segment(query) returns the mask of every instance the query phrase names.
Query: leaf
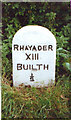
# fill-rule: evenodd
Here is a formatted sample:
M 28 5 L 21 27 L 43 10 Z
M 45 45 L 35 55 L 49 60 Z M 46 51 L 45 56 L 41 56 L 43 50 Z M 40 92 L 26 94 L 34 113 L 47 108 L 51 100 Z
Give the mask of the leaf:
M 67 62 L 66 62 L 63 64 L 64 66 L 65 67 L 69 70 L 71 71 L 71 64 Z
M 68 52 L 68 51 L 62 48 L 58 48 L 57 51 Z

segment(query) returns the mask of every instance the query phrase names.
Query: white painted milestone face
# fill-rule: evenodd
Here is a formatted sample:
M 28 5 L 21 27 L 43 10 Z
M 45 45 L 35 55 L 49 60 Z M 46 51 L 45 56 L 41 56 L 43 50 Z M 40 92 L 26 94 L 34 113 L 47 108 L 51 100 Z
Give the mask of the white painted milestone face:
M 54 83 L 55 79 L 55 69 L 56 53 L 56 40 L 53 34 L 46 28 L 40 26 L 34 25 L 29 25 L 24 27 L 19 30 L 18 31 L 15 35 L 13 39 L 12 48 L 13 67 L 13 84 L 14 86 L 18 86 L 23 83 L 25 85 L 30 85 L 36 87 L 43 86 L 41 87 L 48 86 L 48 84 L 52 82 Z

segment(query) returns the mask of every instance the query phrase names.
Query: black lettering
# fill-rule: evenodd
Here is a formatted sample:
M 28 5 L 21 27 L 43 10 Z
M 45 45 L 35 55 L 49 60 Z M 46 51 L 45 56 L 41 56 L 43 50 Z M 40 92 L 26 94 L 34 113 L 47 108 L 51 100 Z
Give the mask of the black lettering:
M 48 50 L 52 50 L 53 52 L 53 47 L 54 46 L 50 45 L 48 46 Z
M 26 60 L 29 60 L 27 59 L 31 60 L 31 58 L 29 56 L 32 54 L 27 55 L 29 54 L 25 53 L 27 57 Z
M 38 70 L 40 70 L 40 66 L 42 66 L 42 64 L 35 64 L 38 66 Z
M 31 51 L 32 46 L 33 45 L 29 46 L 28 44 L 28 46 L 30 49 Z
M 31 74 L 30 79 L 30 81 L 34 81 L 34 77 L 32 72 Z
M 39 54 L 37 52 L 37 61 L 39 58 Z
M 33 67 L 33 64 L 32 66 L 32 70 L 37 71 L 37 69 Z
M 17 70 L 22 70 L 22 64 L 17 64 Z
M 32 54 L 32 60 L 34 60 L 34 54 Z
M 31 70 L 31 65 L 29 63 L 29 70 Z
M 25 65 L 23 65 L 24 70 L 28 70 L 28 66 L 27 64 L 25 68 Z
M 14 45 L 14 51 L 16 49 L 18 52 L 19 48 L 18 50 L 19 45 L 15 44 L 17 45 Z
M 43 68 L 45 71 L 46 67 L 48 71 L 48 65 L 46 66 L 44 65 Z
M 25 50 L 29 50 L 27 46 L 26 45 Z
M 32 51 L 35 51 L 33 50 L 37 51 L 36 47 L 34 45 Z
M 47 45 L 44 45 L 43 47 L 43 51 L 47 51 Z
M 39 45 L 38 48 L 39 51 L 42 50 L 42 46 Z
M 38 60 L 39 58 L 39 54 L 38 53 L 36 54 L 32 54 L 32 60 Z
M 24 46 L 20 46 L 20 51 L 21 49 L 24 50 Z
M 36 53 L 35 55 L 35 61 L 36 59 Z

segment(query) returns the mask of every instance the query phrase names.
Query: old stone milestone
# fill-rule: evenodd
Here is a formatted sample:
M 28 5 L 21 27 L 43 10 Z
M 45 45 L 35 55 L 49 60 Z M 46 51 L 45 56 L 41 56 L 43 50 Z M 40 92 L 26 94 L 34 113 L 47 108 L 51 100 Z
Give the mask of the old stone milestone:
M 12 48 L 13 70 L 13 84 L 14 86 L 18 86 L 23 83 L 25 85 L 30 85 L 35 87 L 44 86 L 48 86 L 48 84 L 56 82 L 55 81 L 55 69 L 56 53 L 56 40 L 53 34 L 46 28 L 36 25 L 29 25 L 24 27 L 19 30 L 18 31 L 15 35 L 13 39 Z

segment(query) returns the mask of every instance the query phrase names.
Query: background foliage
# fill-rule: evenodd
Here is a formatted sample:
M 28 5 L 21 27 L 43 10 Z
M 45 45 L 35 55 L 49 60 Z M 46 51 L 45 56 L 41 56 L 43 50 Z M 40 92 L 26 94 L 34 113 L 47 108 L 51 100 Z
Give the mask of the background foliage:
M 71 27 L 70 20 L 71 20 L 70 15 L 70 3 L 50 3 L 46 2 L 32 3 L 24 3 L 26 2 L 20 3 L 15 3 L 11 2 L 13 3 L 3 3 L 2 9 L 3 13 L 3 17 L 2 21 L 3 25 L 2 28 L 2 32 L 3 36 L 2 37 L 2 45 L 3 43 L 2 50 L 2 72 L 3 80 L 6 84 L 7 83 L 10 81 L 12 84 L 12 40 L 15 33 L 22 27 L 28 25 L 39 25 L 43 26 L 47 28 L 55 35 L 57 42 L 57 51 L 56 68 L 56 81 L 60 81 L 59 86 L 60 84 L 63 88 L 62 83 L 67 90 L 69 89 L 69 83 L 71 68 L 70 70 L 71 58 L 70 54 L 71 48 L 71 43 L 70 45 L 71 40 L 70 27 Z M 43 118 L 45 117 L 40 114 L 43 113 L 41 109 L 41 113 L 38 115 L 34 115 L 39 117 L 42 116 Z M 3 112 L 5 113 L 7 110 L 8 109 L 4 107 Z M 56 114 L 55 117 L 61 116 L 61 114 L 55 113 Z M 67 112 L 63 113 L 62 114 L 63 118 Z M 42 107 L 42 109 L 46 108 L 44 104 Z M 63 89 L 61 88 L 60 90 L 62 91 Z M 7 96 L 4 96 L 4 100 L 5 98 Z M 2 104 L 5 106 L 6 106 L 6 104 Z M 52 115 L 54 114 L 50 115 L 48 116 L 54 116 Z M 48 100 L 46 100 L 48 103 L 49 104 Z M 5 87 L 4 91 L 6 89 Z M 54 95 L 53 98 L 55 97 Z M 42 105 L 43 101 L 41 104 Z M 9 111 L 7 114 L 8 115 Z M 34 114 L 36 113 L 31 113 Z M 4 118 L 4 113 L 3 116 Z M 13 116 L 8 116 L 11 117 Z M 3 95 L 5 95 L 4 93 Z M 12 102 L 11 104 L 13 104 Z M 64 104 L 66 104 L 65 102 Z M 21 107 L 20 105 L 19 107 Z M 3 87 L 4 89 L 4 86 Z M 44 108 L 43 107 L 44 105 Z M 10 109 L 11 111 L 11 108 Z

